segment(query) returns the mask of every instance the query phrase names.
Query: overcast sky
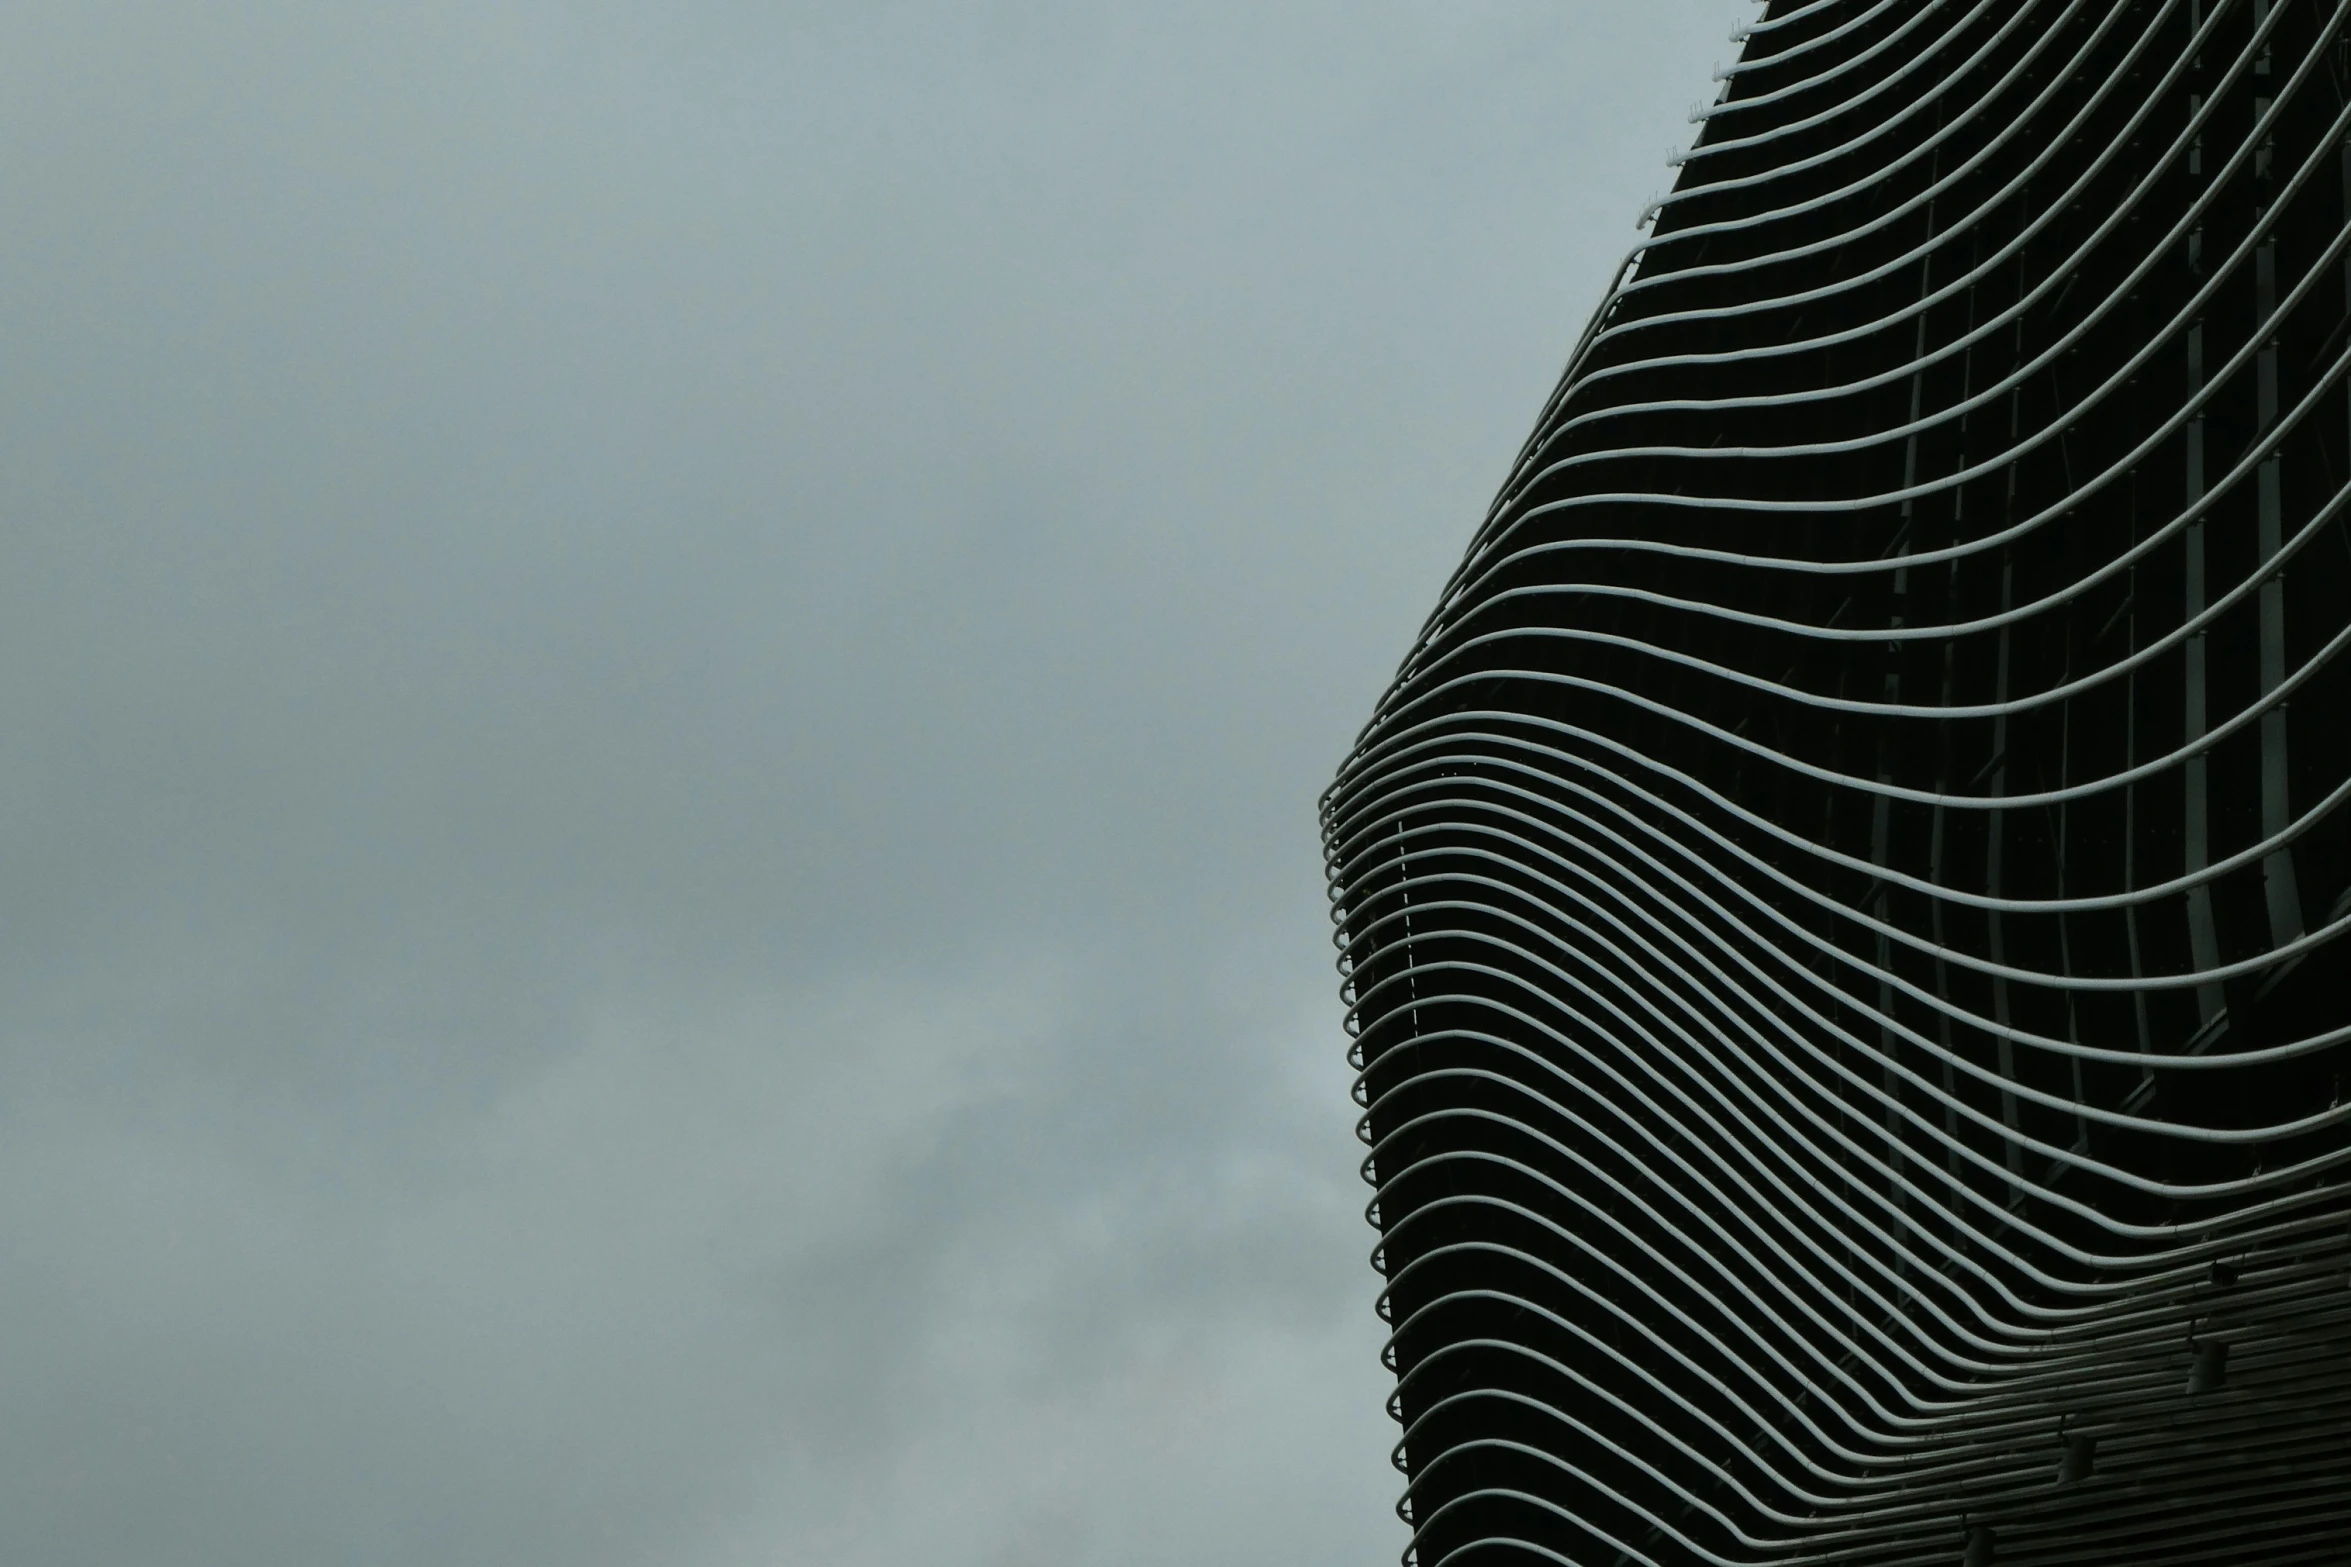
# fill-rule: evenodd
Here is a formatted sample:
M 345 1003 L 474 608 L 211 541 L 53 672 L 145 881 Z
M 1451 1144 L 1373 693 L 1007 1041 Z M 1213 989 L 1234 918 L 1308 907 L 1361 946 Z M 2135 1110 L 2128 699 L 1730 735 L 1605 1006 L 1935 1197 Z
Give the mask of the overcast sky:
M 1728 0 L 969 0 L 410 0 L 10 0 L 0 22 L 0 1560 L 40 1567 L 1310 1566 L 1388 1562 L 1402 1546 L 1313 805 L 1502 475 L 1749 8 Z

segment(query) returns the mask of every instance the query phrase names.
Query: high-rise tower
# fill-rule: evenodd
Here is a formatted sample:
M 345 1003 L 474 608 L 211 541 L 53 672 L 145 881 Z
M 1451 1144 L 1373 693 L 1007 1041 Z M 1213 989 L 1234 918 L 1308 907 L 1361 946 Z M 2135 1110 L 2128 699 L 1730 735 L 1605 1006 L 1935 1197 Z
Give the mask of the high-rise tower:
M 1593 319 L 1508 480 L 1325 802 L 1325 839 L 1360 1081 L 1414 1553 L 1421 1567 L 1554 1563 L 2290 1563 L 2351 1556 L 2351 616 L 2351 0 L 1778 0 L 1755 25 L 1652 227 Z

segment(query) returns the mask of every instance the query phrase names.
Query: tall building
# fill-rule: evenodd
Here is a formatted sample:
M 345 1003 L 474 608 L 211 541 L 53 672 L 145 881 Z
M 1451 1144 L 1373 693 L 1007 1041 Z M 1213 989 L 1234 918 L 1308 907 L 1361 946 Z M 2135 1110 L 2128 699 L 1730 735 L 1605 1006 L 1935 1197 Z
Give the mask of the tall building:
M 2328 1563 L 2351 1559 L 2351 746 L 2351 0 L 1776 0 L 1763 15 L 1451 581 L 1324 802 L 1328 865 L 1357 1065 L 1413 1556 L 1422 1567 L 1557 1563 Z

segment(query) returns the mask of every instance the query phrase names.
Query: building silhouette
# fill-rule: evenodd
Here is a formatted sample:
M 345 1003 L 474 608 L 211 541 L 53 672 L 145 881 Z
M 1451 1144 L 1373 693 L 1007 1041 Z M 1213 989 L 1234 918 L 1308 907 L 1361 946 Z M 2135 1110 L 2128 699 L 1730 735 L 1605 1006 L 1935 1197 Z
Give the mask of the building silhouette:
M 2351 0 L 1776 0 L 1759 20 L 1461 563 L 1324 801 L 1324 828 L 1379 1246 L 1412 1557 L 1420 1563 L 2309 1563 L 2351 1560 L 2351 810 Z

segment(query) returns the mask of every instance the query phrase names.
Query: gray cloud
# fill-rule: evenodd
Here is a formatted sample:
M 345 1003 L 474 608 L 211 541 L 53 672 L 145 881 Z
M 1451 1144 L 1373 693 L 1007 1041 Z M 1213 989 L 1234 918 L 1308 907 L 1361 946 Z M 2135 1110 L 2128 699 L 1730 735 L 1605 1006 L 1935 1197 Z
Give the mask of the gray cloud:
M 1311 804 L 1504 467 L 1744 8 L 1708 3 L 733 5 L 33 1 L 0 28 L 0 1113 L 0 1558 L 56 1564 L 545 1564 L 1361 1562 L 1400 1548 Z

